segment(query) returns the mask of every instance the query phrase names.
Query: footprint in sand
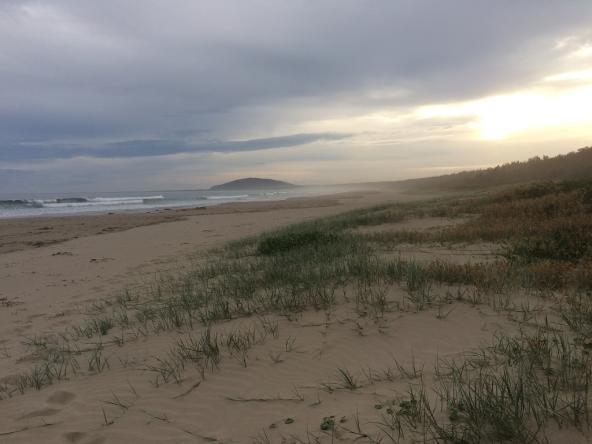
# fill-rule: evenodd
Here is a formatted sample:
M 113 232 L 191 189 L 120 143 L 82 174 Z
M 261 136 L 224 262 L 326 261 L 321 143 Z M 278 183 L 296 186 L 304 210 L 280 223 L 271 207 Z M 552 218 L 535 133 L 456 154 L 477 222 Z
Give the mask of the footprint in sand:
M 51 404 L 65 405 L 72 401 L 76 397 L 73 393 L 65 391 L 56 391 L 45 400 Z M 40 417 L 52 416 L 61 412 L 61 410 L 53 408 L 46 408 L 44 409 L 36 410 L 26 414 L 18 418 L 18 420 L 22 420 Z
M 87 437 L 88 434 L 85 432 L 67 432 L 62 435 L 68 442 L 73 443 L 82 443 L 82 440 Z M 101 444 L 105 442 L 106 438 L 102 437 L 95 437 L 87 441 L 84 441 L 84 444 Z
M 56 391 L 46 399 L 47 402 L 53 404 L 65 405 L 71 402 L 76 396 L 76 395 L 70 392 L 66 391 Z
M 86 437 L 87 433 L 83 432 L 68 432 L 63 434 L 63 436 L 66 440 L 68 442 L 73 443 L 77 443 L 79 442 Z
M 20 420 L 29 419 L 38 417 L 42 417 L 51 416 L 56 414 L 60 412 L 60 410 L 51 408 L 44 408 L 46 409 L 42 409 L 31 412 L 20 417 L 17 419 Z

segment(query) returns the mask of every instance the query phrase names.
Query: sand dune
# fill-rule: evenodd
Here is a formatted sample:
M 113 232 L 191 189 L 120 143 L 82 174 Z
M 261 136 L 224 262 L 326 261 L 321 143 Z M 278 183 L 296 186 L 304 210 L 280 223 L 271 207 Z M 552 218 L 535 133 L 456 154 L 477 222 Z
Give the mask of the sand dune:
M 221 341 L 233 334 L 249 334 L 253 341 L 243 353 L 222 350 L 218 364 L 202 370 L 188 363 L 181 373 L 167 381 L 155 369 L 180 339 L 200 336 L 207 329 L 202 325 L 152 332 L 137 330 L 135 338 L 114 328 L 105 336 L 82 337 L 77 344 L 84 349 L 75 371 L 41 390 L 3 391 L 0 441 L 8 443 L 107 443 L 262 442 L 369 442 L 392 406 L 408 397 L 409 386 L 432 385 L 437 360 L 456 357 L 490 343 L 495 334 L 518 329 L 507 315 L 488 306 L 453 302 L 419 311 L 408 305 L 377 318 L 360 312 L 345 290 L 343 302 L 328 310 L 307 310 L 289 317 L 272 314 L 240 318 L 213 324 L 210 331 Z M 154 282 L 155 274 L 178 273 L 194 261 L 203 261 L 208 250 L 234 240 L 296 222 L 333 214 L 379 202 L 412 199 L 387 190 L 289 202 L 220 207 L 204 213 L 173 211 L 170 222 L 152 215 L 119 215 L 21 222 L 11 236 L 24 236 L 41 223 L 63 228 L 86 223 L 71 239 L 55 244 L 0 254 L 0 353 L 0 383 L 8 390 L 17 375 L 38 363 L 43 341 L 60 344 L 59 334 L 85 322 L 94 308 L 131 288 L 141 288 Z M 496 252 L 483 244 L 456 251 L 402 246 L 402 254 L 416 258 L 453 256 L 461 263 Z M 410 229 L 427 230 L 456 222 L 445 218 L 388 224 L 381 229 Z M 405 301 L 407 297 L 401 288 L 389 287 L 388 300 Z M 96 234 L 101 226 L 124 220 L 112 233 Z M 582 435 L 560 432 L 576 443 Z M 419 438 L 403 435 L 402 442 Z

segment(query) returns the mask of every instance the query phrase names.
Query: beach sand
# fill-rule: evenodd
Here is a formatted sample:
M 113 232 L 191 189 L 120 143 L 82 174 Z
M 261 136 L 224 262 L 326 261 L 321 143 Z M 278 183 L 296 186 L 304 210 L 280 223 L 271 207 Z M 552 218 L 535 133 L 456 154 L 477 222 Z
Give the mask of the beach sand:
M 278 331 L 255 345 L 245 360 L 226 358 L 203 379 L 195 369 L 187 368 L 180 383 L 155 383 L 153 372 L 147 371 L 147 362 L 167 353 L 172 343 L 187 332 L 172 331 L 143 335 L 122 344 L 114 344 L 115 330 L 101 338 L 94 337 L 81 342 L 91 349 L 104 341 L 103 365 L 99 373 L 83 360 L 77 373 L 40 390 L 29 390 L 0 401 L 0 443 L 94 443 L 305 442 L 313 436 L 321 442 L 364 442 L 356 425 L 377 422 L 385 399 L 396 399 L 405 392 L 410 381 L 404 378 L 366 384 L 355 390 L 341 389 L 339 369 L 348 369 L 356 379 L 391 368 L 422 368 L 428 378 L 437 358 L 448 357 L 488 342 L 496 332 L 513 328 L 505 316 L 486 307 L 458 304 L 442 319 L 433 311 L 391 313 L 382 323 L 354 315 L 351 307 L 344 303 L 330 313 L 310 310 L 294 319 L 271 315 Z M 418 199 L 392 190 L 370 190 L 331 196 L 261 203 L 231 204 L 206 209 L 162 210 L 149 213 L 99 215 L 0 221 L 0 385 L 35 365 L 37 357 L 29 343 L 62 332 L 86 319 L 93 305 L 121 294 L 125 288 L 137 288 L 151 283 L 157 274 L 181 271 L 196 257 L 229 241 L 304 220 L 320 217 L 382 202 Z M 261 325 L 255 317 L 223 322 L 215 327 L 220 334 Z M 324 421 L 339 421 L 341 427 L 328 433 L 320 429 Z M 425 220 L 418 222 L 418 229 L 430 229 Z M 448 222 L 434 218 L 434 226 Z

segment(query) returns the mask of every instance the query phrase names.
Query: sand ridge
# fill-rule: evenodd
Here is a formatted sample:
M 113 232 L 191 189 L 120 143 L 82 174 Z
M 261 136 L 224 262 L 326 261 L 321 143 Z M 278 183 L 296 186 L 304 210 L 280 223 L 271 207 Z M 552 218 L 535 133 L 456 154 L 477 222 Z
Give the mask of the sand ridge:
M 114 328 L 105 336 L 81 337 L 80 345 L 90 351 L 91 359 L 77 362 L 77 371 L 51 385 L 1 400 L 0 442 L 15 443 L 43 442 L 96 444 L 105 443 L 167 443 L 212 442 L 228 443 L 373 442 L 366 433 L 375 433 L 394 406 L 407 402 L 410 388 L 432 383 L 438 360 L 460 358 L 467 352 L 489 344 L 498 333 L 517 331 L 511 315 L 482 304 L 467 304 L 448 297 L 443 305 L 418 311 L 407 302 L 408 296 L 400 287 L 388 287 L 388 299 L 401 302 L 398 310 L 376 316 L 360 311 L 345 288 L 341 303 L 328 310 L 308 310 L 290 317 L 268 314 L 213 323 L 210 330 L 222 344 L 231 336 L 252 338 L 244 352 L 223 348 L 219 362 L 204 369 L 187 362 L 181 374 L 163 373 L 162 364 L 178 341 L 188 341 L 210 331 L 202 325 L 149 333 L 139 329 L 133 339 Z M 232 213 L 222 208 L 205 215 L 192 214 L 170 222 L 143 225 L 102 234 L 89 230 L 85 235 L 56 244 L 0 254 L 0 354 L 0 388 L 39 361 L 40 342 L 47 340 L 60 344 L 60 334 L 84 322 L 94 310 L 129 289 L 150 285 L 158 274 L 176 273 L 205 258 L 206 251 L 231 241 L 296 222 L 327 216 L 377 203 L 417 199 L 394 191 L 375 191 L 305 201 L 242 208 Z M 417 259 L 454 257 L 460 264 L 494 252 L 486 244 L 467 246 L 463 253 L 436 246 L 401 246 L 401 254 Z M 427 230 L 458 222 L 442 219 L 380 225 L 376 230 L 416 229 Z M 568 433 L 572 442 L 585 442 L 582 435 Z M 408 442 L 418 437 L 406 436 L 400 442 Z M 525 304 L 535 303 L 525 294 Z

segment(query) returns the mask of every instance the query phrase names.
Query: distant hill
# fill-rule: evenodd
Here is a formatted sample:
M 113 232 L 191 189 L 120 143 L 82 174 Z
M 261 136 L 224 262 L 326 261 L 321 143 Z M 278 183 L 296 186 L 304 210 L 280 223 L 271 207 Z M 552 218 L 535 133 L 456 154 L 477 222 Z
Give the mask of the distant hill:
M 233 190 L 247 190 L 270 189 L 287 189 L 296 187 L 296 185 L 282 181 L 260 178 L 244 178 L 211 187 L 210 190 L 214 191 Z
M 467 171 L 447 175 L 432 177 L 399 181 L 395 182 L 399 186 L 420 189 L 446 189 L 455 190 L 481 188 L 517 184 L 536 181 L 581 180 L 587 180 L 592 179 L 592 147 L 586 147 L 570 153 L 553 157 L 535 157 L 523 162 L 513 162 L 486 169 Z

